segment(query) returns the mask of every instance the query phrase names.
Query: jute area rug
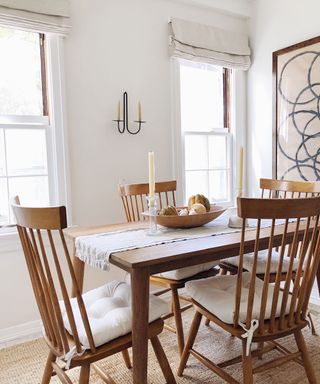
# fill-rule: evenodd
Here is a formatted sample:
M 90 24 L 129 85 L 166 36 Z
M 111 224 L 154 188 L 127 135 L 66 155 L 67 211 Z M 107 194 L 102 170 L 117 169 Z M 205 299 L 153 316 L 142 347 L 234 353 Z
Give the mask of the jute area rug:
M 41 384 L 41 378 L 48 350 L 42 338 L 20 345 L 0 350 L 0 384 Z M 206 327 L 202 321 L 195 346 L 208 357 L 216 362 L 222 361 L 238 355 L 241 351 L 241 346 L 239 340 L 232 338 L 217 326 Z M 278 368 L 255 375 L 255 383 L 299 384 L 308 383 L 304 369 L 298 364 L 291 362 Z M 215 383 L 226 383 L 198 362 L 195 358 L 190 357 L 187 367 L 182 378 L 177 378 L 177 383 L 186 384 Z M 132 384 L 132 376 L 131 371 L 126 369 L 120 353 L 100 362 L 100 367 L 108 372 L 117 384 Z M 179 357 L 174 334 L 165 330 L 160 337 L 163 346 L 174 373 L 176 372 L 179 361 Z M 310 353 L 318 382 L 320 383 L 320 337 L 312 335 L 307 327 L 304 331 L 305 339 Z M 150 346 L 149 351 L 149 383 L 156 384 L 161 384 L 165 382 Z M 242 381 L 241 363 L 228 368 L 228 372 L 233 375 L 236 380 Z M 283 340 L 282 344 L 291 350 L 296 351 L 294 337 L 288 337 Z M 190 310 L 184 313 L 185 329 L 187 332 L 194 312 Z M 89 383 L 100 384 L 104 382 L 92 371 Z M 319 311 L 317 315 L 313 316 L 317 331 L 320 335 L 320 316 Z M 278 352 L 272 352 L 264 356 L 264 361 L 278 356 Z M 75 368 L 72 372 L 72 379 L 77 382 L 79 370 Z M 57 378 L 52 378 L 51 383 L 61 383 Z M 254 362 L 259 365 L 259 360 Z

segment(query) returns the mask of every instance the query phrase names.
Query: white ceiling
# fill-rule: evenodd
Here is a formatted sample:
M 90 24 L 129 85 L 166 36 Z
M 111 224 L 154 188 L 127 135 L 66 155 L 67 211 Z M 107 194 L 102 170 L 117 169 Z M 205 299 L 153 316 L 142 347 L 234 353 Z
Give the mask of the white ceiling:
M 172 0 L 185 3 L 195 5 L 212 9 L 221 11 L 222 12 L 234 15 L 245 18 L 251 17 L 251 11 L 252 5 L 251 3 L 255 0 Z

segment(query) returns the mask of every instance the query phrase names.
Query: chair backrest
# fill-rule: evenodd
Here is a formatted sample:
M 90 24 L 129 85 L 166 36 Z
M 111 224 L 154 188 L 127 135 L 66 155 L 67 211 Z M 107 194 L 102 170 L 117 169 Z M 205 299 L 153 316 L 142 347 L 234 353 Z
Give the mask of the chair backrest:
M 91 352 L 96 351 L 87 314 L 76 279 L 72 263 L 64 235 L 63 229 L 67 227 L 66 210 L 63 206 L 57 207 L 35 208 L 20 206 L 18 198 L 15 198 L 12 208 L 16 218 L 18 232 L 23 249 L 35 297 L 42 320 L 46 338 L 57 355 L 63 355 L 69 351 L 71 347 L 70 339 L 64 326 L 63 315 L 59 302 L 58 296 L 62 296 L 61 303 L 63 303 L 73 336 L 72 345 L 76 346 L 77 352 L 81 352 L 82 348 L 79 338 L 72 306 L 65 279 L 70 278 L 77 291 L 76 298 L 83 323 L 89 341 Z M 67 267 L 62 266 L 66 261 Z
M 320 238 L 318 229 L 320 209 L 320 196 L 300 199 L 264 199 L 238 198 L 238 214 L 243 220 L 240 248 L 239 264 L 236 291 L 234 319 L 234 327 L 238 326 L 241 307 L 243 312 L 243 295 L 247 297 L 245 313 L 246 321 L 246 326 L 250 328 L 251 321 L 255 318 L 259 321 L 259 333 L 272 333 L 287 330 L 301 323 L 306 318 L 311 291 L 319 265 L 320 255 Z M 246 231 L 245 219 L 256 219 L 256 230 L 252 258 L 252 271 L 246 286 L 247 292 L 244 287 L 244 273 L 248 276 L 248 272 L 244 272 L 242 267 L 244 256 L 249 250 L 244 247 L 245 241 L 250 231 Z M 256 275 L 258 255 L 262 245 L 260 240 L 261 232 L 267 232 L 268 242 L 267 255 L 263 282 Z M 270 284 L 270 273 L 273 251 L 277 246 L 279 260 L 274 284 Z M 283 268 L 284 256 L 289 261 L 285 279 L 283 281 Z M 260 310 L 258 318 L 254 317 L 253 308 Z M 263 219 L 270 220 L 268 228 L 263 225 Z M 260 299 L 256 297 L 258 284 L 260 288 Z M 265 319 L 268 319 L 268 330 L 265 329 Z M 295 262 L 296 268 L 293 267 Z
M 287 198 L 314 197 L 320 195 L 320 182 L 304 181 L 281 180 L 261 178 L 260 181 L 261 197 L 266 198 Z
M 143 183 L 141 184 L 126 184 L 118 186 L 119 194 L 121 196 L 126 216 L 127 222 L 132 222 L 145 220 L 145 217 L 141 213 L 147 210 L 148 206 L 146 198 L 149 192 L 149 183 Z M 171 205 L 175 206 L 176 204 L 175 191 L 176 193 L 176 182 L 174 179 L 173 181 L 157 182 L 155 184 L 155 192 L 158 198 L 158 208 L 160 209 L 166 206 Z

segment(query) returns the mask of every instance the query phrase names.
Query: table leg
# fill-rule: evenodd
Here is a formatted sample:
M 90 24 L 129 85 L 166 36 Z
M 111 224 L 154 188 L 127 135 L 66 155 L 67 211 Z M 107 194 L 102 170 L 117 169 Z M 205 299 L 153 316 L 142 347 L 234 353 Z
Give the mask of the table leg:
M 147 384 L 148 342 L 148 324 L 149 302 L 149 270 L 146 268 L 140 269 L 133 269 L 131 273 L 132 299 L 132 340 L 133 362 L 133 384 Z
M 76 278 L 78 283 L 79 289 L 82 294 L 83 291 L 84 273 L 85 263 L 78 258 L 75 253 L 75 246 L 73 246 L 73 250 L 72 261 Z M 72 297 L 75 297 L 76 295 L 76 288 L 73 284 L 71 293 Z

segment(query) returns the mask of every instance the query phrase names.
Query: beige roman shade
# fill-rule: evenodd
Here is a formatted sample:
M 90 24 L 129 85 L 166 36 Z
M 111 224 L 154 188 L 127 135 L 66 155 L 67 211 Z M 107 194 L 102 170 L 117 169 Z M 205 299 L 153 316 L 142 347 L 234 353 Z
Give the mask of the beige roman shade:
M 244 34 L 220 29 L 210 26 L 184 20 L 173 18 L 170 23 L 171 34 L 170 41 L 170 46 L 171 56 L 183 58 L 188 60 L 204 62 L 229 68 L 247 70 L 250 66 L 250 49 L 248 43 L 248 37 Z
M 0 25 L 26 30 L 45 33 L 53 33 L 66 36 L 71 26 L 68 0 L 0 0 Z

